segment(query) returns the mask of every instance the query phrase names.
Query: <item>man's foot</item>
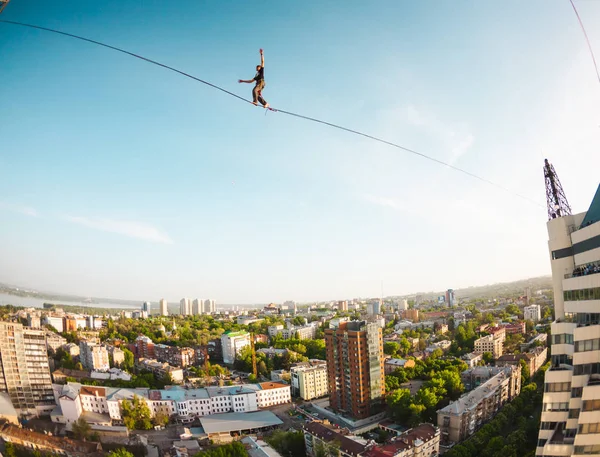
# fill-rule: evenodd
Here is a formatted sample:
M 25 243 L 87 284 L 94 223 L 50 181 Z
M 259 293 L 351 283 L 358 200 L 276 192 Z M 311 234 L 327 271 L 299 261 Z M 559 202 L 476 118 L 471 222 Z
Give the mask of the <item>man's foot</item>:
M 270 106 L 267 102 L 264 106 L 265 109 L 269 108 L 269 106 Z
M 258 106 L 258 103 L 254 101 L 251 103 L 256 106 Z

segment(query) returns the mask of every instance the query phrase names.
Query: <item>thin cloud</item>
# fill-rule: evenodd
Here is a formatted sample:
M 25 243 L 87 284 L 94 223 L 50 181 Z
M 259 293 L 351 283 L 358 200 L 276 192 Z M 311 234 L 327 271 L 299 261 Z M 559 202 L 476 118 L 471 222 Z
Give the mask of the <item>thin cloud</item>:
M 77 224 L 97 230 L 124 235 L 129 237 L 158 243 L 169 244 L 173 244 L 173 240 L 165 233 L 150 225 L 138 222 L 132 221 L 115 220 L 103 218 L 75 216 L 67 216 L 66 219 L 71 222 Z
M 405 210 L 406 206 L 401 202 L 397 199 L 369 194 L 366 194 L 362 196 L 364 200 L 375 205 L 380 206 L 387 207 L 399 211 Z
M 36 209 L 26 206 L 16 205 L 4 202 L 0 202 L 0 208 L 5 210 L 22 214 L 27 216 L 34 217 L 39 217 L 39 214 Z
M 475 136 L 464 126 L 451 125 L 445 122 L 440 121 L 435 115 L 416 108 L 413 104 L 404 106 L 403 111 L 404 120 L 413 126 L 424 130 L 434 135 L 440 139 L 446 148 L 451 149 L 451 154 L 448 160 L 450 164 L 454 164 L 459 158 L 466 154 L 475 142 Z

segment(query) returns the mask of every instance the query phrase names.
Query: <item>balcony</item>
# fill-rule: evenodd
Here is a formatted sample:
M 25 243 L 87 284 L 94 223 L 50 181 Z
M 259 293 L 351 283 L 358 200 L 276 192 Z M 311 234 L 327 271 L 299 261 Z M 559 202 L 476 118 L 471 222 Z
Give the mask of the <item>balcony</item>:
M 571 274 L 565 274 L 564 277 L 566 279 L 594 274 L 600 274 L 600 262 L 592 262 L 575 268 Z

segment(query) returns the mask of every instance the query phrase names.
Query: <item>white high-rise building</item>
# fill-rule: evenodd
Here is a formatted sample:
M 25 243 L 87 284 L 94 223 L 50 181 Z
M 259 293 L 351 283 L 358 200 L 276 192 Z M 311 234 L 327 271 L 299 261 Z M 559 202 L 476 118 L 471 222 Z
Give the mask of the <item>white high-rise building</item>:
M 531 305 L 529 306 L 525 306 L 524 309 L 524 319 L 527 320 L 532 320 L 533 322 L 537 322 L 541 320 L 541 309 L 540 305 Z
M 235 360 L 240 353 L 243 347 L 250 345 L 250 333 L 243 331 L 234 332 L 228 331 L 230 332 L 223 333 L 221 337 L 223 360 L 224 363 L 229 364 L 233 364 Z
M 159 305 L 159 312 L 161 316 L 168 316 L 168 304 L 167 300 L 163 298 L 163 299 L 160 300 Z
M 208 299 L 204 301 L 204 312 L 207 314 L 214 314 L 216 311 L 216 304 L 215 300 Z
M 187 298 L 182 298 L 180 301 L 180 314 L 185 316 L 187 315 L 191 315 L 192 313 L 191 300 Z
M 106 347 L 93 342 L 82 340 L 79 344 L 80 354 L 79 358 L 84 368 L 90 370 L 107 371 L 110 369 L 108 352 Z
M 536 456 L 565 456 L 600 455 L 600 186 L 587 212 L 571 215 L 558 179 L 549 183 L 548 175 L 554 175 L 554 170 L 546 164 L 547 188 L 550 196 L 559 201 L 559 205 L 549 205 L 549 220 L 547 224 L 554 296 L 555 321 L 551 325 L 552 344 L 551 349 L 551 368 L 546 371 L 541 423 L 536 452 Z
M 193 302 L 192 313 L 195 315 L 199 315 L 203 314 L 204 307 L 204 303 L 202 299 L 195 299 Z

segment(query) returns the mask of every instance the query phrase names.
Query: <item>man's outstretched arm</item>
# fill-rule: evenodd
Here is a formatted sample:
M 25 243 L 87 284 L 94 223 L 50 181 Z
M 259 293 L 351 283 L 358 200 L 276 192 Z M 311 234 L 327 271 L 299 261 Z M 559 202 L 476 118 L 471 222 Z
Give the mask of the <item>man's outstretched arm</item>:
M 253 80 L 240 80 L 242 79 L 238 80 L 238 83 L 251 83 L 256 82 L 252 79 Z
M 265 68 L 264 67 L 264 57 L 263 50 L 262 48 L 258 51 L 260 52 L 261 60 L 261 67 Z

